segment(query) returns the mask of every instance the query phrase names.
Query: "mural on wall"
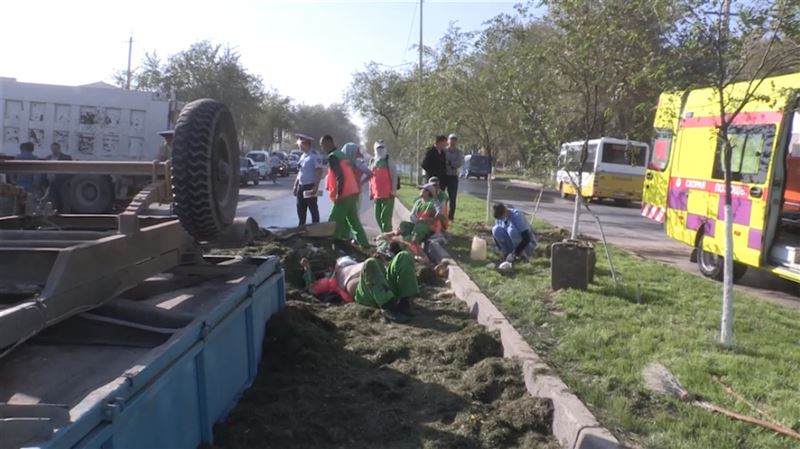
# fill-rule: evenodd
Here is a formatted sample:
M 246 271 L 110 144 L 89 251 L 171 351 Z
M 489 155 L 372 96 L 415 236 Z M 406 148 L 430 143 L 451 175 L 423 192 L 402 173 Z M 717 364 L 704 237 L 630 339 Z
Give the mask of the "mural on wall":
M 40 123 L 45 121 L 45 109 L 46 105 L 43 103 L 31 102 L 30 107 L 30 111 L 29 120 L 32 122 L 36 122 Z
M 5 107 L 5 120 L 21 120 L 23 116 L 24 112 L 23 102 L 15 100 L 6 100 Z
M 69 135 L 70 135 L 69 131 L 54 131 L 53 140 L 61 145 L 61 151 L 65 153 L 70 153 L 69 142 Z
M 28 130 L 28 141 L 33 143 L 35 148 L 34 149 L 35 152 L 39 150 L 43 147 L 44 143 L 44 138 L 45 134 L 43 129 L 34 129 L 32 128 Z
M 94 155 L 94 151 L 95 137 L 93 134 L 80 133 L 78 136 L 78 152 L 85 155 Z
M 3 133 L 3 148 L 10 152 L 15 150 L 19 148 L 20 141 L 19 136 L 19 128 L 15 127 L 5 127 Z

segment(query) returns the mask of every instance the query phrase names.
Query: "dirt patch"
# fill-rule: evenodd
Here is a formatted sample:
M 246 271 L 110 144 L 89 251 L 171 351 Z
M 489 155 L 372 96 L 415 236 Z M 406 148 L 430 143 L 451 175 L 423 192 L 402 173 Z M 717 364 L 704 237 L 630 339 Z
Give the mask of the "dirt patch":
M 413 320 L 405 325 L 386 323 L 378 310 L 357 305 L 325 306 L 297 289 L 288 289 L 286 310 L 273 318 L 267 329 L 263 359 L 255 382 L 226 420 L 215 429 L 218 446 L 236 448 L 476 448 L 558 448 L 551 436 L 552 405 L 548 400 L 531 398 L 525 389 L 518 363 L 502 358 L 502 346 L 496 336 L 488 333 L 472 319 L 461 302 L 441 286 L 425 285 L 419 299 L 415 300 Z M 299 256 L 305 247 L 294 241 L 284 253 L 285 263 L 294 250 Z M 325 255 L 316 262 L 323 265 L 336 253 Z

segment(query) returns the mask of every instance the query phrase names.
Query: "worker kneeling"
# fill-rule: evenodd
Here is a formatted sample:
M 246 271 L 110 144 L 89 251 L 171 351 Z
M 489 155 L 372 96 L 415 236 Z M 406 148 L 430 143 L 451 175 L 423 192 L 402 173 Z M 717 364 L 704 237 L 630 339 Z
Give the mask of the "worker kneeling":
M 497 247 L 500 251 L 504 260 L 512 263 L 516 258 L 527 258 L 532 256 L 537 243 L 533 230 L 522 212 L 517 209 L 507 207 L 502 203 L 498 203 L 493 205 L 493 213 L 496 223 L 491 230 Z
M 392 242 L 389 246 L 388 254 L 391 258 L 387 267 L 377 258 L 370 258 L 359 264 L 349 258 L 343 258 L 338 261 L 332 277 L 309 283 L 309 291 L 319 298 L 332 294 L 340 296 L 344 302 L 355 302 L 362 305 L 381 309 L 385 318 L 390 321 L 407 322 L 411 311 L 409 299 L 418 294 L 419 290 L 414 263 L 414 256 L 399 242 Z M 305 266 L 307 274 L 310 267 Z

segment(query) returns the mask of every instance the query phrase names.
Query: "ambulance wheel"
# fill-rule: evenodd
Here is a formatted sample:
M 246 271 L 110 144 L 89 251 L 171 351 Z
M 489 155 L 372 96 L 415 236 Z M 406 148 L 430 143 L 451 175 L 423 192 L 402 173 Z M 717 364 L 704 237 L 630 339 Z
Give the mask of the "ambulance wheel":
M 559 192 L 560 198 L 564 199 L 568 199 L 569 197 L 569 196 L 564 190 L 564 188 L 563 183 L 560 183 L 559 186 Z
M 232 115 L 223 103 L 209 99 L 200 99 L 186 105 L 179 115 L 175 129 L 172 160 L 172 187 L 175 203 L 174 210 L 185 230 L 198 241 L 212 241 L 220 236 L 234 220 L 238 199 L 240 177 L 238 168 L 239 150 L 237 135 Z
M 724 257 L 716 254 L 705 251 L 700 238 L 697 248 L 697 262 L 699 270 L 706 277 L 719 281 L 723 281 L 724 277 Z M 738 262 L 734 262 L 733 267 L 733 280 L 735 282 L 742 278 L 747 270 L 747 266 Z

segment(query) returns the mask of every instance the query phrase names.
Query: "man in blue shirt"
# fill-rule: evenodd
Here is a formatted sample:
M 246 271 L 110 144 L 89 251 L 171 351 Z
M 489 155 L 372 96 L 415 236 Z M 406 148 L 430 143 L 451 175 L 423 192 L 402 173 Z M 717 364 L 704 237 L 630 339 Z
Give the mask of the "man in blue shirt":
M 32 194 L 37 193 L 40 188 L 40 175 L 34 174 L 15 174 L 12 179 L 15 184 L 25 189 L 28 193 Z M 14 158 L 18 160 L 40 160 L 33 153 L 35 148 L 33 142 L 25 142 L 20 145 L 20 153 Z
M 323 164 L 322 160 L 316 151 L 311 148 L 312 137 L 300 133 L 296 134 L 298 146 L 303 153 L 298 162 L 298 171 L 294 186 L 293 191 L 297 199 L 297 212 L 300 226 L 306 224 L 307 211 L 311 211 L 312 223 L 319 223 L 320 220 L 317 199 L 317 194 L 323 173 Z
M 493 214 L 497 222 L 492 229 L 492 234 L 498 248 L 506 261 L 511 262 L 518 258 L 526 258 L 532 255 L 537 243 L 533 230 L 522 212 L 514 208 L 507 207 L 502 203 L 496 203 L 493 207 Z

